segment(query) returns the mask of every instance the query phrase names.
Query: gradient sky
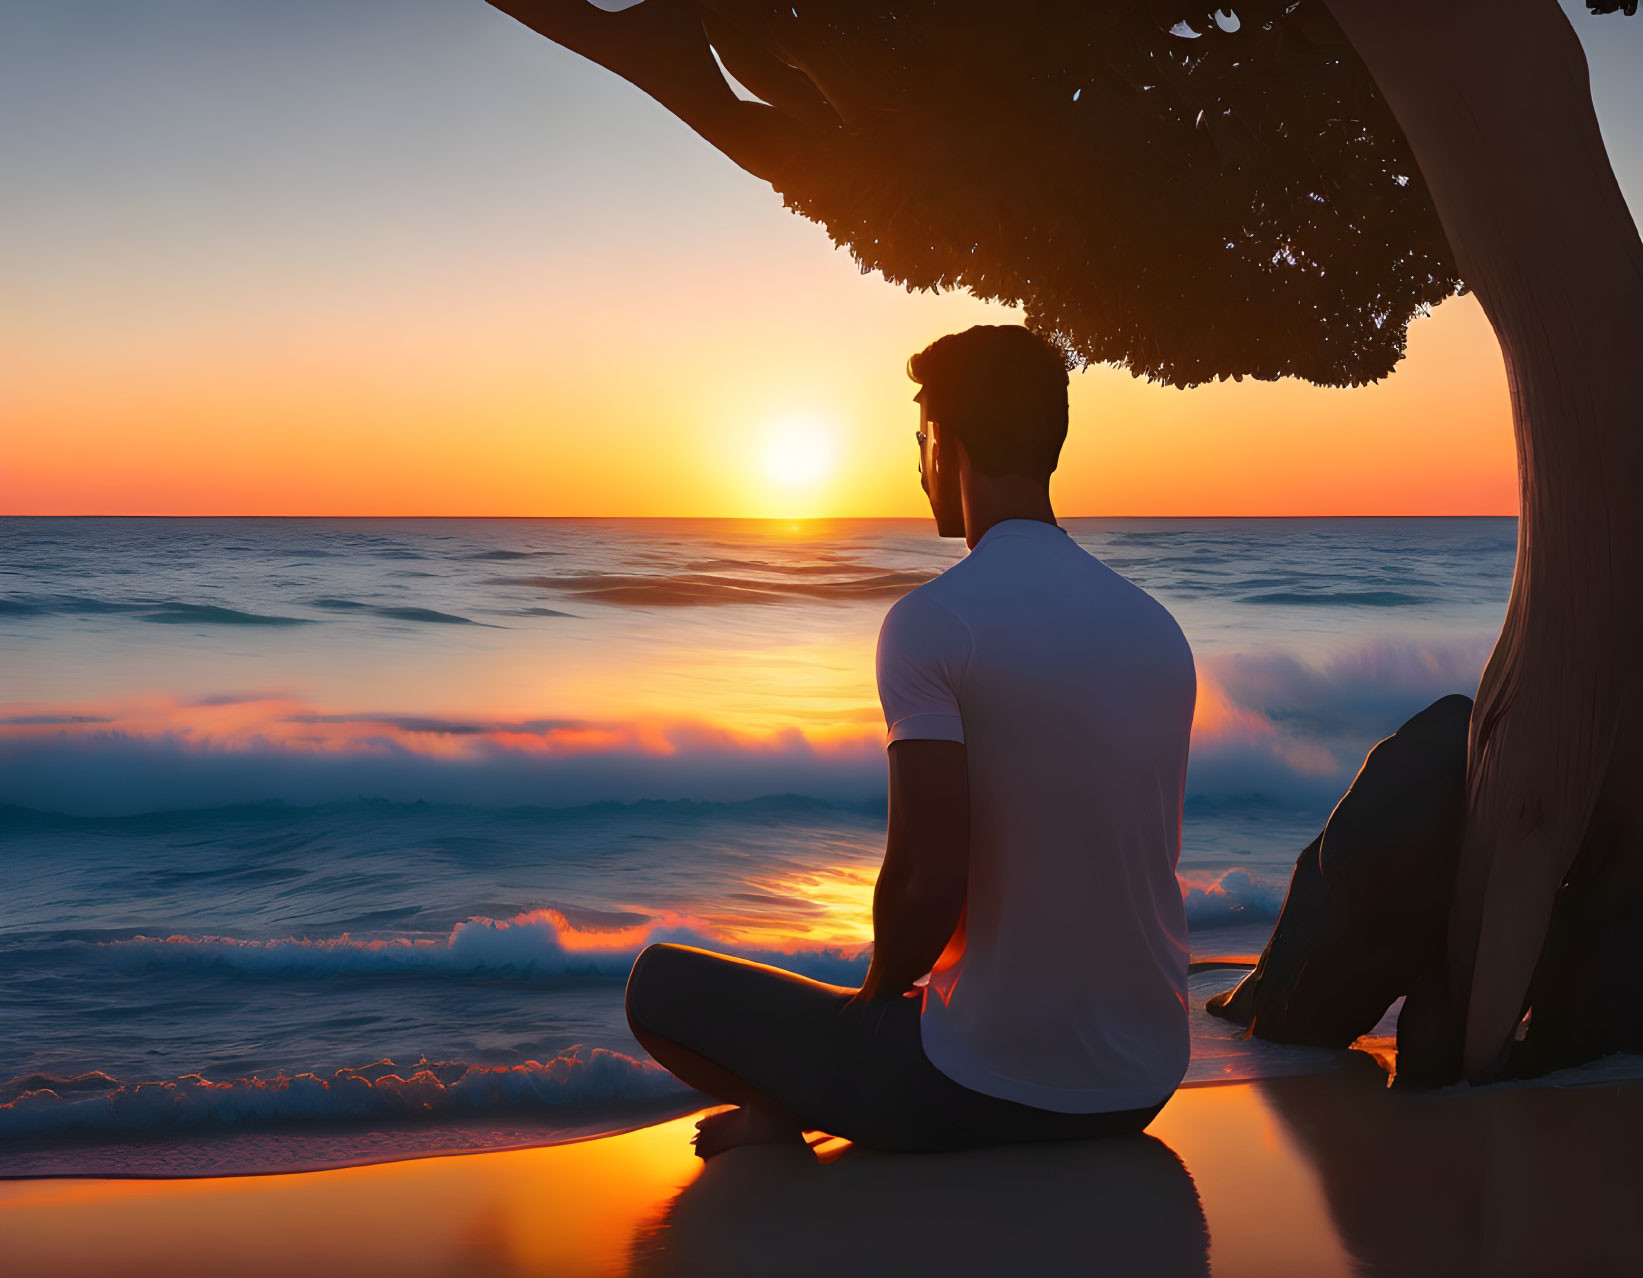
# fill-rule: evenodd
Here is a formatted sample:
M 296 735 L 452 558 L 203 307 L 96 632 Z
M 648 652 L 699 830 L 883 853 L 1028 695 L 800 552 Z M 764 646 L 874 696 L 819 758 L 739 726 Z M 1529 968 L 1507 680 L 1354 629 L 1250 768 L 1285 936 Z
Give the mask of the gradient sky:
M 907 355 L 946 331 L 1016 317 L 963 295 L 913 295 L 857 271 L 843 250 L 639 92 L 473 0 L 0 0 L 0 512 L 66 514 L 729 515 L 927 515 L 917 483 Z M 1515 463 L 1500 354 L 1475 302 L 1458 298 L 1411 328 L 1410 355 L 1386 383 L 1356 391 L 1245 382 L 1178 392 L 1102 367 L 1073 376 L 1072 432 L 1051 494 L 1063 515 L 1514 513 Z M 1643 19 L 1593 18 L 1566 0 L 1586 46 L 1610 154 L 1635 213 L 1643 199 Z M 832 471 L 817 481 L 774 479 L 766 451 L 784 431 L 825 447 Z

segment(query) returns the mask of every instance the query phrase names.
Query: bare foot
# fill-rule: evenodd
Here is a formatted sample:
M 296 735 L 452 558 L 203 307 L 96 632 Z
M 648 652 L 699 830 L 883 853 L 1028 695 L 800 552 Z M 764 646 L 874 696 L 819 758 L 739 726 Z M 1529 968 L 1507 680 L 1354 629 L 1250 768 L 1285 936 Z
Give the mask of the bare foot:
M 720 1111 L 705 1116 L 697 1122 L 697 1134 L 693 1139 L 696 1154 L 705 1160 L 739 1145 L 803 1143 L 802 1133 L 792 1122 L 768 1110 L 743 1106 Z

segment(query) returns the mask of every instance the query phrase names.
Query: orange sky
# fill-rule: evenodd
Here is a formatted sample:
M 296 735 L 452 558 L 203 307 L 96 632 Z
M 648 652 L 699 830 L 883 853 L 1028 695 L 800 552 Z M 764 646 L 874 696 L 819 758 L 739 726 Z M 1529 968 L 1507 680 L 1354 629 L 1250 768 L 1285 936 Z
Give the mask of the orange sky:
M 0 55 L 0 72 L 52 80 L 63 114 L 0 145 L 12 175 L 0 212 L 14 231 L 0 255 L 9 289 L 0 310 L 0 512 L 19 514 L 574 515 L 838 516 L 927 514 L 917 483 L 907 356 L 944 332 L 1015 316 L 962 295 L 913 295 L 858 272 L 844 253 L 645 97 L 480 6 L 427 6 L 389 42 L 353 9 L 297 5 L 248 41 L 233 15 L 160 1 L 119 13 L 119 39 L 76 43 L 72 14 L 43 8 Z M 1179 392 L 1100 367 L 1073 376 L 1071 435 L 1051 495 L 1063 515 L 1514 514 L 1517 473 L 1501 357 L 1475 301 L 1462 297 L 1412 326 L 1409 357 L 1384 384 L 1353 390 L 1242 382 Z M 764 462 L 769 437 L 784 429 L 807 433 L 828 466 L 800 482 L 778 482 Z M 1610 141 L 1624 183 L 1636 164 L 1629 132 Z M 1593 61 L 1600 106 L 1612 76 Z
M 445 327 L 435 315 L 402 317 L 391 331 L 204 333 L 183 349 L 131 340 L 105 350 L 95 371 L 40 350 L 11 388 L 10 411 L 29 425 L 7 441 L 0 501 L 9 513 L 372 515 L 917 515 L 927 513 L 916 472 L 914 388 L 902 371 L 906 355 L 940 332 L 1008 314 L 963 297 L 910 297 L 828 259 L 824 240 L 807 294 L 815 306 L 774 334 L 734 296 L 648 297 L 648 326 L 637 350 L 499 300 L 498 315 L 464 307 L 472 323 Z M 1511 514 L 1515 509 L 1515 464 L 1499 350 L 1474 302 L 1457 298 L 1414 326 L 1409 357 L 1392 378 L 1374 387 L 1336 391 L 1294 382 L 1218 384 L 1182 392 L 1099 366 L 1073 376 L 1070 436 L 1051 493 L 1063 515 Z M 788 421 L 831 445 L 830 470 L 811 482 L 778 482 L 764 467 L 765 437 Z M 677 325 L 672 349 L 645 357 Z

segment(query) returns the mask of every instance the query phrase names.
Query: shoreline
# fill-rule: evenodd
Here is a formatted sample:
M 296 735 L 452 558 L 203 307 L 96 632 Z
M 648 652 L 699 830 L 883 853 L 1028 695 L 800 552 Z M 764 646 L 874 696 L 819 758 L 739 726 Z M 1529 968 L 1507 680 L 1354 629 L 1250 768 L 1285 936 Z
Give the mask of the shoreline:
M 358 1153 L 308 1163 L 254 1167 L 228 1171 L 115 1169 L 23 1171 L 0 1170 L 0 1185 L 52 1181 L 131 1181 L 184 1182 L 298 1175 L 392 1165 L 433 1159 L 471 1157 L 551 1149 L 626 1136 L 688 1118 L 692 1119 L 719 1106 L 701 1102 L 712 1099 L 698 1094 L 613 1126 L 604 1120 L 582 1125 L 542 1126 L 539 1134 L 489 1143 L 455 1148 L 448 1139 L 479 1128 L 494 1141 L 495 1130 L 482 1124 L 404 1124 L 386 1129 L 386 1134 L 408 1140 L 405 1150 L 393 1153 Z M 363 1126 L 357 1129 L 329 1127 L 312 1131 L 215 1134 L 200 1138 L 56 1141 L 35 1151 L 45 1156 L 82 1150 L 105 1153 L 187 1150 L 210 1144 L 227 1150 L 263 1138 L 274 1140 L 312 1136 L 328 1144 L 346 1144 L 363 1136 L 384 1135 L 384 1128 Z M 1197 1089 L 1250 1085 L 1255 1079 L 1211 1079 L 1183 1083 L 1176 1094 Z M 1384 1051 L 1367 1044 L 1360 1049 L 1384 1063 Z M 847 1143 L 825 1137 L 820 1144 Z
M 624 1136 L 702 1112 L 702 1096 L 688 1096 L 670 1104 L 640 1107 L 628 1117 L 633 1121 L 613 1121 L 613 1115 L 587 1123 L 539 1124 L 533 1132 L 528 1125 L 504 1129 L 510 1133 L 499 1140 L 495 1123 L 367 1124 L 210 1134 L 193 1138 L 134 1138 L 123 1141 L 89 1138 L 78 1141 L 56 1140 L 29 1152 L 43 1156 L 85 1150 L 116 1156 L 122 1152 L 139 1156 L 144 1151 L 184 1151 L 215 1147 L 229 1153 L 251 1145 L 310 1139 L 321 1149 L 359 1144 L 361 1138 L 380 1137 L 401 1142 L 398 1150 L 322 1156 L 318 1161 L 246 1167 L 229 1171 L 102 1170 L 0 1171 L 0 1185 L 41 1181 L 147 1181 L 170 1182 L 298 1175 L 390 1165 L 439 1158 L 457 1158 L 547 1149 Z M 476 1143 L 464 1146 L 453 1142 L 465 1135 L 476 1136 Z
M 1052 1273 L 1090 1267 L 1118 1274 L 1288 1275 L 1622 1273 L 1640 1257 L 1630 1220 L 1643 1186 L 1643 1081 L 1477 1089 L 1409 1095 L 1391 1091 L 1374 1059 L 1360 1052 L 1331 1072 L 1182 1089 L 1142 1137 L 925 1155 L 881 1155 L 829 1139 L 812 1152 L 792 1146 L 739 1148 L 701 1165 L 689 1148 L 690 1116 L 534 1148 L 443 1155 L 319 1171 L 189 1179 L 33 1178 L 0 1182 L 0 1243 L 11 1277 L 230 1272 L 285 1277 L 304 1268 L 354 1276 L 548 1273 L 560 1278 L 601 1275 L 878 1273 Z
M 605 1047 L 575 1046 L 549 1061 L 504 1067 L 378 1061 L 362 1070 L 279 1073 L 213 1081 L 194 1075 L 132 1083 L 95 1073 L 63 1078 L 40 1074 L 18 1080 L 23 1091 L 0 1111 L 0 1179 L 68 1177 L 139 1179 L 293 1173 L 438 1156 L 532 1148 L 609 1135 L 690 1112 L 710 1103 L 641 1058 L 633 1044 Z M 1245 1043 L 1235 1026 L 1195 1013 L 1192 1018 L 1193 1058 L 1182 1086 L 1218 1084 L 1281 1073 L 1334 1068 L 1343 1056 L 1339 1051 Z M 1198 957 L 1189 965 L 1194 1007 L 1252 966 L 1255 956 L 1224 949 Z

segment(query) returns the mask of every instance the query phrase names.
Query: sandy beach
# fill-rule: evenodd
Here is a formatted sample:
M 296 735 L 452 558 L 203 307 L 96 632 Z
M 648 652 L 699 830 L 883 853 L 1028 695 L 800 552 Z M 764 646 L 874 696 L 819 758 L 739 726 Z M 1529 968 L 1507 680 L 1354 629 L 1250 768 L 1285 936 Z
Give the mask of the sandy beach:
M 886 1156 L 827 1141 L 813 1154 L 797 1148 L 740 1148 L 704 1166 L 690 1153 L 690 1118 L 573 1144 L 295 1174 L 184 1180 L 21 1180 L 0 1184 L 0 1247 L 12 1278 L 180 1274 L 581 1275 L 1040 1274 L 1190 1275 L 1608 1275 L 1636 1271 L 1632 1210 L 1643 1195 L 1643 1083 L 1521 1086 L 1409 1096 L 1391 1091 L 1371 1055 L 1353 1053 L 1347 1065 L 1326 1074 L 1182 1089 L 1141 1139 L 928 1156 Z
M 90 0 L 0 6 L 0 281 L 0 844 L 0 1278 L 1643 1278 L 1643 442 L 1643 24 L 1637 0 L 1283 0 L 1235 9 L 1118 1 L 1055 5 L 381 0 L 285 5 Z M 986 1142 L 1136 1128 L 1142 1135 L 987 1146 Z

